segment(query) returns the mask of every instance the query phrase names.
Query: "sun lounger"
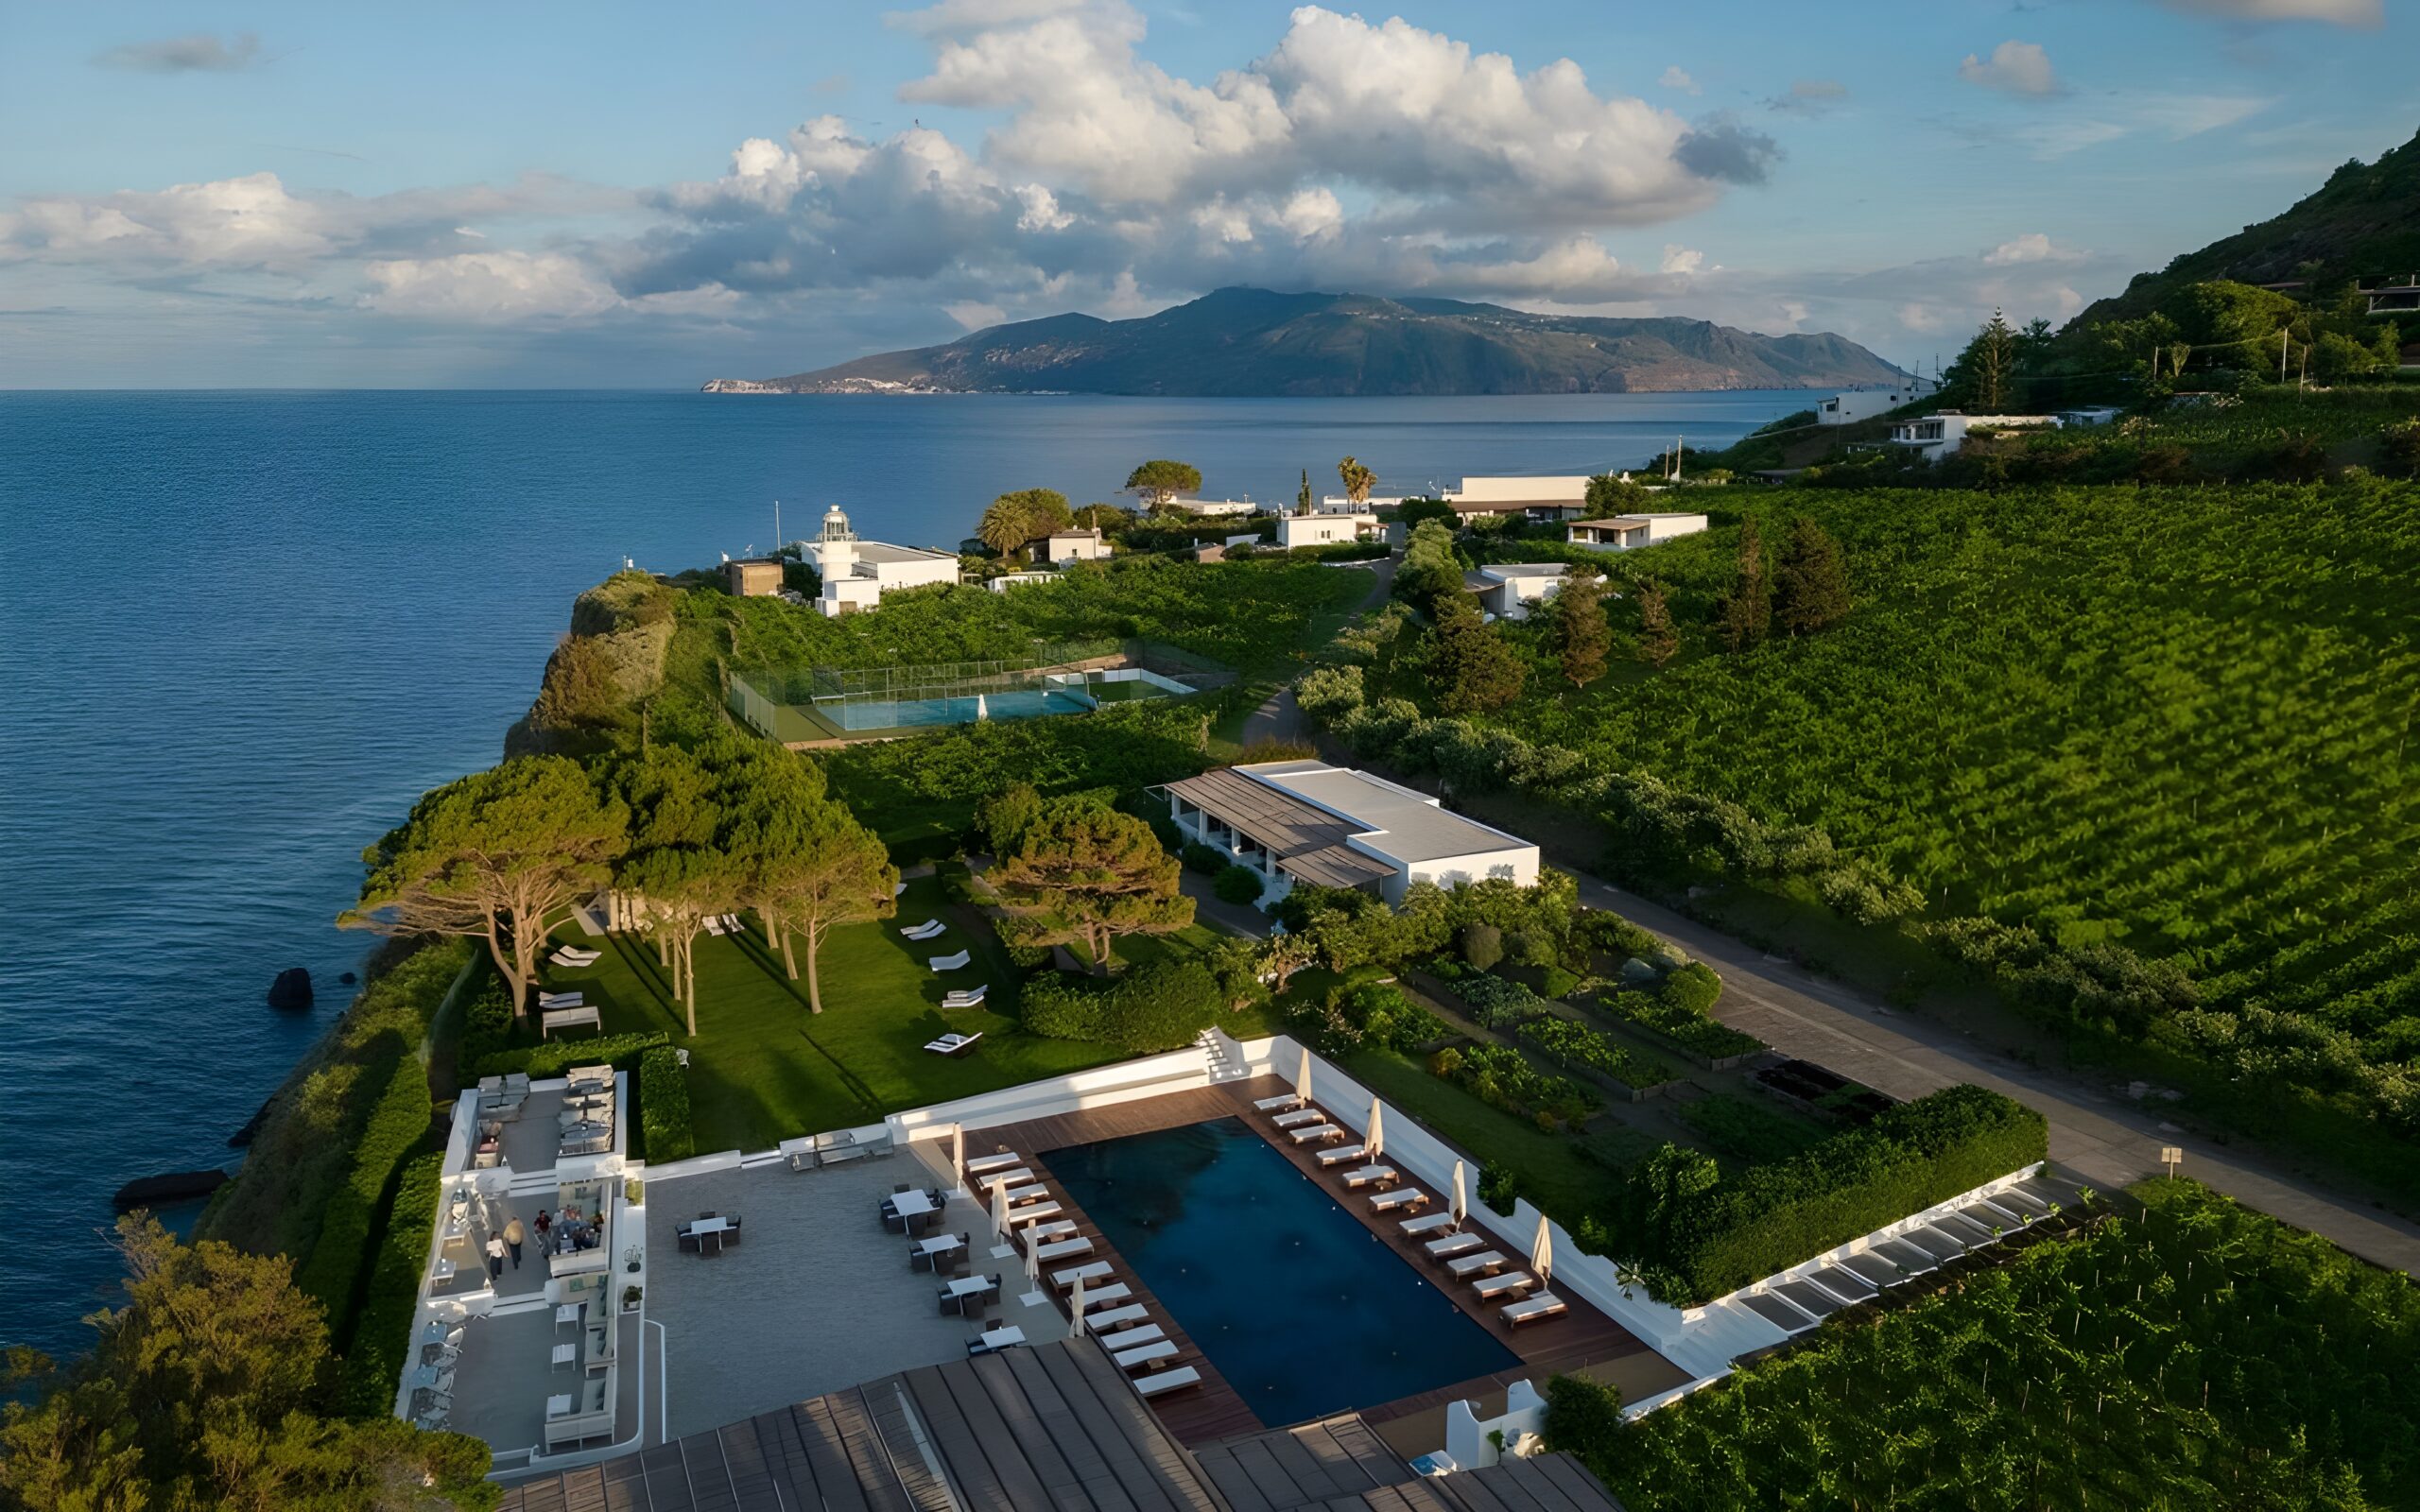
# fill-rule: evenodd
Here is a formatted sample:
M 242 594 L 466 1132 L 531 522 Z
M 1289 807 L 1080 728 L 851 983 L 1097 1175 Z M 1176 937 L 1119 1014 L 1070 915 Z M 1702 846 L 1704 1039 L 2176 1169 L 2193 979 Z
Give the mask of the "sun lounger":
M 1048 1262 L 1088 1255 L 1094 1251 L 1094 1241 L 1089 1237 L 1080 1236 L 1051 1244 L 1046 1244 L 1035 1252 L 1040 1260 Z
M 548 956 L 549 963 L 562 968 L 578 969 L 592 965 L 601 958 L 602 952 L 579 950 L 569 946 L 560 947 Z
M 902 881 L 895 884 L 893 892 L 894 898 L 903 895 L 908 890 L 908 883 Z
M 1450 1211 L 1442 1211 L 1404 1221 L 1399 1226 L 1400 1231 L 1407 1236 L 1414 1237 L 1442 1230 L 1449 1230 L 1457 1228 L 1457 1222 Z
M 1187 1366 L 1132 1378 L 1139 1394 L 1147 1398 L 1158 1396 L 1185 1387 L 1199 1384 L 1201 1379 L 1196 1367 Z
M 952 955 L 928 958 L 928 965 L 933 972 L 942 972 L 965 968 L 971 961 L 971 952 L 962 950 Z
M 982 1032 L 978 1031 L 973 1035 L 947 1034 L 933 1041 L 928 1042 L 923 1047 L 928 1051 L 947 1057 L 954 1057 L 964 1053 L 973 1047 L 982 1037 Z
M 1334 1139 L 1347 1138 L 1347 1131 L 1337 1125 L 1318 1124 L 1287 1131 L 1288 1139 L 1295 1144 L 1300 1145 Z
M 1179 1351 L 1174 1342 L 1164 1339 L 1144 1344 L 1132 1349 L 1115 1353 L 1112 1358 L 1121 1368 L 1132 1371 L 1147 1367 L 1157 1362 L 1173 1358 Z
M 1491 1275 L 1501 1270 L 1511 1263 L 1508 1256 L 1495 1249 L 1487 1249 L 1479 1252 L 1461 1255 L 1447 1261 L 1447 1270 L 1457 1280 L 1465 1280 Z
M 594 1028 L 601 1028 L 597 1008 L 591 1006 L 573 1006 L 541 1010 L 542 1038 L 549 1038 L 554 1029 L 583 1025 Z
M 1019 1236 L 1023 1242 L 1029 1246 L 1038 1244 L 1046 1246 L 1053 1243 L 1074 1235 L 1078 1227 L 1074 1221 L 1062 1219 L 1037 1224 L 1026 1230 Z
M 745 934 L 745 926 L 739 914 L 734 913 L 722 916 L 722 920 L 728 933 L 735 935 Z
M 1549 1292 L 1541 1292 L 1523 1300 L 1509 1304 L 1500 1311 L 1500 1316 L 1508 1326 L 1516 1327 L 1522 1323 L 1561 1315 L 1568 1312 L 1568 1304 Z
M 1089 1283 L 1104 1279 L 1112 1273 L 1112 1267 L 1107 1261 L 1098 1261 L 1055 1272 L 1050 1277 L 1053 1285 L 1062 1291 L 1069 1289 L 1080 1280 Z
M 970 1177 L 979 1177 L 985 1173 L 998 1171 L 1004 1168 L 1018 1165 L 1024 1158 L 1012 1152 L 1004 1152 L 970 1159 L 965 1163 L 964 1169 Z
M 1375 1195 L 1370 1199 L 1373 1211 L 1382 1213 L 1404 1210 L 1417 1211 L 1431 1202 L 1428 1194 L 1417 1188 L 1401 1188 L 1394 1191 Z
M 1063 1211 L 1062 1205 L 1054 1200 L 1028 1205 L 1012 1211 L 1008 1218 L 1012 1228 L 1028 1224 L 1040 1224 L 1047 1220 L 1058 1218 Z
M 1343 1177 L 1343 1181 L 1348 1190 L 1366 1186 L 1375 1186 L 1383 1188 L 1398 1179 L 1399 1174 L 1394 1167 L 1382 1165 L 1369 1165 L 1347 1171 Z
M 1114 1353 L 1164 1338 L 1165 1331 L 1159 1324 L 1144 1324 L 1109 1334 L 1097 1335 L 1102 1346 Z
M 1088 1314 L 1096 1308 L 1107 1308 L 1115 1304 L 1130 1301 L 1132 1296 L 1132 1287 L 1123 1281 L 1098 1288 L 1088 1287 L 1084 1295 L 1085 1307 Z
M 1474 1292 L 1481 1300 L 1492 1299 L 1500 1296 L 1521 1297 L 1537 1285 L 1534 1279 L 1525 1272 L 1516 1271 L 1491 1276 L 1478 1281 L 1474 1284 Z
M 981 987 L 969 990 L 955 990 L 945 994 L 942 1006 L 945 1009 L 977 1006 L 981 1005 L 988 990 L 988 983 Z
M 1288 1129 L 1326 1122 L 1326 1115 L 1315 1108 L 1305 1108 L 1278 1114 L 1272 1121 L 1273 1125 L 1281 1129 Z
M 719 917 L 710 917 L 704 920 L 704 926 L 711 936 L 721 936 L 727 933 L 727 928 Z
M 1281 1112 L 1302 1107 L 1306 1100 L 1298 1093 L 1288 1092 L 1281 1095 L 1258 1100 L 1253 1104 L 1255 1110 L 1266 1112 Z
M 1350 1145 L 1340 1146 L 1316 1153 L 1315 1160 L 1321 1167 L 1327 1168 L 1365 1158 L 1368 1152 L 1366 1144 L 1357 1143 Z
M 1470 1253 L 1485 1246 L 1488 1240 L 1477 1233 L 1457 1233 L 1426 1242 L 1425 1248 L 1431 1259 L 1443 1260 Z
M 1088 1314 L 1088 1327 L 1097 1330 L 1115 1330 L 1127 1324 L 1138 1322 L 1148 1316 L 1148 1309 L 1139 1304 L 1129 1304 L 1100 1313 Z
M 921 939 L 944 932 L 946 926 L 937 919 L 931 919 L 920 924 L 901 927 L 898 932 L 905 937 L 911 939 Z
M 563 992 L 549 992 L 541 990 L 538 995 L 539 1005 L 543 1008 L 555 1008 L 583 1005 L 584 994 L 580 989 Z
M 976 1177 L 976 1184 L 987 1192 L 992 1187 L 1005 1182 L 1013 1188 L 1030 1181 L 1033 1172 L 1028 1167 L 1016 1164 L 1014 1169 L 1005 1170 L 994 1169 L 980 1173 L 976 1172 L 974 1162 L 969 1162 L 969 1174 Z M 1022 1157 L 1001 1157 L 1014 1165 Z
M 1048 1188 L 1038 1182 L 1028 1184 L 1011 1186 L 1006 1190 L 1006 1201 L 1011 1207 L 1045 1201 L 1048 1196 Z

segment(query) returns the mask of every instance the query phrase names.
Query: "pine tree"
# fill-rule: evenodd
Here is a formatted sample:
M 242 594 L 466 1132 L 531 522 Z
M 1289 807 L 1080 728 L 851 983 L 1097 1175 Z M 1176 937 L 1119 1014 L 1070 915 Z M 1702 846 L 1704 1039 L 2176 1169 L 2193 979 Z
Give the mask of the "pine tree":
M 1441 599 L 1435 607 L 1436 621 L 1426 640 L 1426 666 L 1432 685 L 1437 691 L 1440 709 L 1450 714 L 1462 714 L 1501 708 L 1518 699 L 1525 678 L 1525 666 L 1494 627 L 1484 624 L 1475 604 L 1464 594 Z
M 1754 518 L 1743 521 L 1737 549 L 1737 571 L 1734 586 L 1718 606 L 1718 627 L 1727 648 L 1736 652 L 1760 644 L 1770 636 L 1772 625 L 1772 590 L 1760 531 Z
M 1679 638 L 1669 610 L 1668 591 L 1659 580 L 1644 579 L 1634 590 L 1640 614 L 1640 651 L 1642 659 L 1650 665 L 1660 669 L 1672 660 L 1679 648 Z
M 1603 609 L 1604 581 L 1595 566 L 1582 563 L 1567 571 L 1554 600 L 1553 641 L 1564 677 L 1576 687 L 1582 687 L 1604 675 L 1612 634 Z
M 1807 516 L 1794 518 L 1778 563 L 1773 591 L 1773 617 L 1784 633 L 1805 636 L 1829 627 L 1848 616 L 1852 602 L 1843 555 L 1839 543 Z
M 1998 412 L 2011 404 L 2016 367 L 2024 338 L 2009 323 L 1998 309 L 1980 329 L 1955 364 L 1953 382 L 1963 388 L 1974 410 L 1985 413 Z

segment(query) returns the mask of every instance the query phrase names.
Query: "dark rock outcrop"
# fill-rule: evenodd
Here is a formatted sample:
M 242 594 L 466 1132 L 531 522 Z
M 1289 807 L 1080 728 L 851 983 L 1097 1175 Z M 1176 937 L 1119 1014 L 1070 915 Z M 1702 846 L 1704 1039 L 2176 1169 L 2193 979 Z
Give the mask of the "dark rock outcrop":
M 314 1000 L 311 979 L 307 969 L 298 966 L 288 968 L 279 972 L 268 992 L 268 1004 L 274 1008 L 288 1011 L 306 1011 L 312 1007 Z
M 230 1179 L 226 1171 L 216 1168 L 203 1170 L 169 1173 L 135 1179 L 121 1186 L 112 1196 L 115 1209 L 119 1212 L 168 1203 L 208 1196 Z

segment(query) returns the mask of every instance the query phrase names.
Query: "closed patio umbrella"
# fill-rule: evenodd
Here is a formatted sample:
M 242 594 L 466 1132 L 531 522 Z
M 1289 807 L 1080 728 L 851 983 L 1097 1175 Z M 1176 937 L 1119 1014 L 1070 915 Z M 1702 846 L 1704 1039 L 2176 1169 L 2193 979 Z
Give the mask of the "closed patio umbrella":
M 1025 1246 L 1025 1268 L 1028 1278 L 1035 1283 L 1034 1289 L 1038 1291 L 1041 1278 L 1041 1263 L 1039 1258 L 1039 1250 L 1042 1246 L 1039 1240 L 1028 1234 Z
M 1547 1217 L 1541 1213 L 1530 1255 L 1531 1267 L 1543 1286 L 1549 1280 L 1552 1264 L 1551 1237 Z
M 953 1125 L 952 1143 L 953 1178 L 953 1190 L 963 1191 L 965 1184 L 965 1173 L 963 1129 L 962 1124 Z
M 1377 1161 L 1383 1152 L 1382 1115 L 1382 1103 L 1374 1095 L 1370 1109 L 1364 1139 L 1367 1159 L 1373 1162 Z
M 996 1179 L 992 1186 L 991 1221 L 995 1232 L 1005 1239 L 1009 1233 L 1009 1218 L 1007 1197 L 1008 1181 Z
M 1080 1275 L 1074 1284 L 1070 1299 L 1071 1331 L 1073 1335 L 1080 1336 L 1085 1332 L 1084 1314 L 1085 1301 L 1085 1283 Z
M 1451 1211 L 1455 1224 L 1458 1228 L 1467 1220 L 1468 1206 L 1467 1202 L 1465 1171 L 1463 1161 L 1457 1160 L 1452 1172 Z
M 1301 1052 L 1293 1089 L 1298 1098 L 1306 1104 L 1312 1100 L 1312 1059 L 1310 1051 L 1305 1046 Z

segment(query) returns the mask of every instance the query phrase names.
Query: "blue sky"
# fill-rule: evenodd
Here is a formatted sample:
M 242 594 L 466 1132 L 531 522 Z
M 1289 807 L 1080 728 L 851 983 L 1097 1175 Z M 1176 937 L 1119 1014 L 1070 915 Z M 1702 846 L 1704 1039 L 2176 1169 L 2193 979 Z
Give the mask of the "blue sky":
M 1992 307 L 2060 320 L 2141 269 L 2285 208 L 2349 157 L 2375 158 L 2420 127 L 2413 0 L 2038 0 L 2016 4 L 1415 4 L 1374 9 L 1144 0 L 952 0 L 909 9 L 741 0 L 686 13 L 633 5 L 344 6 L 169 4 L 13 7 L 0 26 L 0 387 L 646 385 L 786 372 L 1065 308 L 1132 316 L 1232 283 L 1492 300 L 1529 308 L 1702 316 L 1765 332 L 1837 330 L 1905 365 L 1949 352 Z

